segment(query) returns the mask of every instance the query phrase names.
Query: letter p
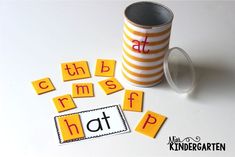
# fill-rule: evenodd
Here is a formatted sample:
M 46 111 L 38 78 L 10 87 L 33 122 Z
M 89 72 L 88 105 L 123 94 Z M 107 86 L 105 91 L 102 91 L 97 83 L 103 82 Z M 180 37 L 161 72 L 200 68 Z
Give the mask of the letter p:
M 166 117 L 157 113 L 151 111 L 147 111 L 144 115 L 140 122 L 138 124 L 136 128 L 135 129 L 136 131 L 141 133 L 152 138 L 155 138 L 156 135 L 159 130 L 163 124 L 166 118 Z
M 145 127 L 148 125 L 146 124 L 151 124 L 152 125 L 156 123 L 157 121 L 157 119 L 153 116 L 150 114 L 149 115 L 148 113 L 147 118 L 142 128 L 145 129 Z

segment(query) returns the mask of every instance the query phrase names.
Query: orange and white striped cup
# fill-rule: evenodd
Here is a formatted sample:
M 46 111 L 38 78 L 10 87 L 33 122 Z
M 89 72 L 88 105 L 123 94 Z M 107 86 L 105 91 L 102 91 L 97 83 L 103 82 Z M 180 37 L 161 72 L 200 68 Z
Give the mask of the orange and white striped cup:
M 125 11 L 124 24 L 123 42 L 122 69 L 122 73 L 124 77 L 127 81 L 133 85 L 137 86 L 146 87 L 153 86 L 161 82 L 163 78 L 163 62 L 165 53 L 168 51 L 171 28 L 173 18 L 173 14 L 171 10 L 164 6 L 160 4 L 151 2 L 138 2 L 132 4 L 127 7 Z

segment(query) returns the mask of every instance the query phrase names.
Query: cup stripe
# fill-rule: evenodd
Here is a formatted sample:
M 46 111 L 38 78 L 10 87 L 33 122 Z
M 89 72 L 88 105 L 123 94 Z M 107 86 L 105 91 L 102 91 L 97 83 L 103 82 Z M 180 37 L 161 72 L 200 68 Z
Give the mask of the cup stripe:
M 152 77 L 157 75 L 161 75 L 159 74 L 163 73 L 163 69 L 162 68 L 159 72 L 151 74 L 142 74 L 133 72 L 129 70 L 128 69 L 123 63 L 122 65 L 123 69 L 126 69 L 124 70 L 134 76 L 139 77 L 145 78 Z
M 122 72 L 123 76 L 129 81 L 136 84 L 143 85 L 150 85 L 155 84 L 161 81 L 164 75 L 162 75 L 162 77 L 158 79 L 153 81 L 145 82 L 137 81 L 126 76 L 122 70 Z
M 156 80 L 162 77 L 163 73 L 160 74 L 155 76 L 146 78 L 140 77 L 135 76 L 130 74 L 131 73 L 126 72 L 125 69 L 122 69 L 122 70 L 125 74 L 126 76 L 137 81 L 146 82 L 148 82 Z
M 164 55 L 166 54 L 164 53 L 168 50 L 167 49 L 161 52 L 157 53 L 150 54 L 138 53 L 140 52 L 137 53 L 133 51 L 126 47 L 126 46 L 123 42 L 123 49 L 126 49 L 124 50 L 133 56 L 140 58 L 147 59 L 155 58 L 160 57 Z
M 146 36 L 142 37 L 144 36 L 139 36 L 134 34 L 130 32 L 124 27 L 123 26 L 123 31 L 129 36 L 134 39 L 141 41 L 143 41 L 144 40 Z M 170 32 L 167 33 L 161 36 L 157 37 L 148 37 L 148 41 L 151 42 L 161 41 L 162 40 L 168 37 L 169 35 L 170 37 Z
M 160 45 L 166 42 L 167 41 L 169 41 L 170 35 L 167 36 L 167 37 L 161 40 L 157 41 L 153 42 L 155 41 L 149 42 L 148 43 L 149 46 L 153 46 Z M 125 31 L 123 33 L 126 38 L 130 41 L 137 40 L 132 38 L 125 32 Z M 145 38 L 142 37 L 142 40 L 138 40 L 140 41 L 144 41 Z
M 167 49 L 168 49 L 169 43 L 167 45 L 162 48 L 154 50 L 151 50 L 147 53 L 144 54 L 150 54 L 159 53 Z M 134 52 L 139 53 L 141 53 L 136 50 L 131 48 L 133 47 L 131 47 L 131 46 L 127 44 L 125 40 L 123 40 L 123 42 L 127 48 L 128 48 Z
M 130 54 L 123 48 L 123 51 L 125 54 L 126 55 L 130 58 L 137 61 L 142 62 L 153 62 L 158 61 L 164 58 L 164 55 L 163 55 L 159 57 L 147 59 L 140 58 L 133 56 Z
M 157 68 L 162 67 L 162 64 L 161 64 L 154 66 L 148 67 L 138 66 L 129 62 L 122 56 L 123 60 L 127 63 L 126 64 L 134 68 L 141 70 L 152 70 Z
M 148 26 L 150 27 L 142 26 L 136 26 L 129 21 L 128 19 L 124 18 L 124 23 L 129 27 L 134 30 L 139 31 L 137 32 L 148 33 L 152 33 L 161 32 L 171 27 L 171 23 L 168 24 L 160 27 L 159 26 L 155 27 L 152 27 Z
M 155 69 L 149 70 L 142 70 L 134 68 L 130 66 L 123 60 L 122 61 L 122 62 L 125 66 L 127 68 L 131 71 L 139 74 L 153 74 L 161 71 L 162 69 L 163 71 L 163 66 L 160 67 Z
M 131 82 L 127 80 L 123 75 L 123 78 L 127 81 L 128 81 L 128 83 L 134 86 L 146 88 L 147 87 L 151 87 L 161 83 L 161 81 L 151 84 L 146 85 L 142 85 Z
M 132 64 L 136 65 L 139 66 L 137 65 L 144 67 L 149 67 L 156 66 L 162 64 L 163 64 L 163 59 L 153 62 L 141 62 L 134 60 L 130 58 L 123 52 L 123 56 L 126 60 Z
M 124 27 L 130 32 L 136 35 L 146 37 L 144 36 L 152 37 L 156 37 L 161 36 L 171 31 L 171 27 L 170 27 L 165 30 L 161 32 L 154 33 L 150 33 L 144 32 L 146 33 L 140 32 L 139 32 L 130 28 L 126 23 L 124 23 Z

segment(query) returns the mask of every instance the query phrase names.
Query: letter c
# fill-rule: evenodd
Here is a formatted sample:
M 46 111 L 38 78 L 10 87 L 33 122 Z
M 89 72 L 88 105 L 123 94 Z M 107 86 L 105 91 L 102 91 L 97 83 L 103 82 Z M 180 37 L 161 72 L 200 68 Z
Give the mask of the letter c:
M 49 87 L 48 85 L 44 86 L 42 86 L 42 84 L 46 84 L 46 81 L 41 81 L 39 84 L 39 86 L 41 89 L 45 89 Z

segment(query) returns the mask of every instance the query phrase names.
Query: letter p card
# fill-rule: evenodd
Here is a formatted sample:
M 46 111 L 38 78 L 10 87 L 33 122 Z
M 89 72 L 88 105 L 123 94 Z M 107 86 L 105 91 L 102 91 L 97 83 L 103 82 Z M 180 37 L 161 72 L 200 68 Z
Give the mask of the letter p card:
M 114 106 L 109 106 L 101 108 L 74 113 L 54 117 L 56 127 L 59 139 L 59 141 L 61 144 L 93 138 L 101 137 L 102 136 L 115 135 L 130 132 L 130 130 L 126 120 L 124 116 L 120 106 L 118 105 L 112 105 Z

